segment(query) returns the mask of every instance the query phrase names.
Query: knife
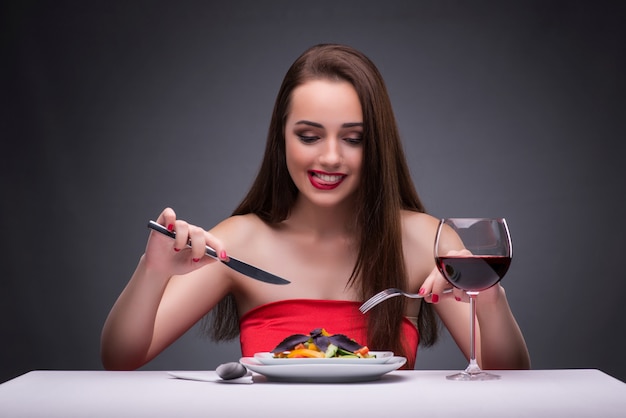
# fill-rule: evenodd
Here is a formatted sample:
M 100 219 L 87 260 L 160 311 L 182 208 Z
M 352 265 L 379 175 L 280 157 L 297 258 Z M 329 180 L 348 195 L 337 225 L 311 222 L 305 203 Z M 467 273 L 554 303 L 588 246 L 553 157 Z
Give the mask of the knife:
M 220 260 L 215 250 L 206 245 L 205 254 L 220 261 L 227 266 L 247 276 L 260 281 L 272 284 L 282 285 L 291 283 L 287 280 L 256 267 L 239 260 L 233 257 L 229 256 L 229 261 Z M 150 220 L 147 227 L 172 238 L 176 236 L 175 232 L 169 230 L 163 226 L 151 220 Z M 190 242 L 188 241 L 188 246 L 190 246 Z

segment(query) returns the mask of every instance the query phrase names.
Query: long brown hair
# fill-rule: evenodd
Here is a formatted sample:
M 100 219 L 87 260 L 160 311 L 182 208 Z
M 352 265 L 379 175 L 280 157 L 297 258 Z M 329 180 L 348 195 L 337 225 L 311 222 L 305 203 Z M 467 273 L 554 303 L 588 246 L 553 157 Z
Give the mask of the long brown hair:
M 271 119 L 264 156 L 259 172 L 248 194 L 234 211 L 233 215 L 253 213 L 266 222 L 272 224 L 286 220 L 299 192 L 287 171 L 284 128 L 289 109 L 292 91 L 301 84 L 314 79 L 344 80 L 351 83 L 359 96 L 363 114 L 363 161 L 359 191 L 356 198 L 359 251 L 349 284 L 358 288 L 360 297 L 364 300 L 381 290 L 388 287 L 407 288 L 407 277 L 402 249 L 401 209 L 424 212 L 424 208 L 412 183 L 391 104 L 383 78 L 374 64 L 362 53 L 348 46 L 332 44 L 321 44 L 308 49 L 290 67 L 279 90 Z M 405 298 L 394 298 L 369 313 L 368 344 L 372 349 L 383 349 L 408 354 L 401 337 L 401 323 L 405 310 Z M 239 331 L 239 321 L 233 296 L 229 295 L 217 305 L 212 312 L 209 333 L 216 341 L 235 338 Z M 433 345 L 437 337 L 437 320 L 430 304 L 422 304 L 418 318 L 421 345 Z

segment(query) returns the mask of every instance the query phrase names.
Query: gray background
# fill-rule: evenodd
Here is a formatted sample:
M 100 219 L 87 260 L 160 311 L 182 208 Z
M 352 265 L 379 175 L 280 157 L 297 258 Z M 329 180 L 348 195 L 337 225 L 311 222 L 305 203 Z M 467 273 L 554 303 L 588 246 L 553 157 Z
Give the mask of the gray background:
M 502 282 L 527 340 L 535 368 L 597 368 L 626 381 L 625 274 L 621 261 L 625 232 L 625 136 L 626 10 L 623 1 L 358 1 L 191 2 L 147 1 L 5 2 L 0 14 L 2 35 L 1 198 L 0 351 L 0 382 L 33 369 L 100 369 L 99 335 L 107 313 L 133 271 L 148 234 L 145 224 L 166 206 L 174 207 L 181 217 L 208 228 L 227 216 L 247 190 L 259 166 L 274 98 L 286 69 L 305 48 L 320 42 L 343 42 L 361 49 L 376 62 L 387 81 L 414 180 L 429 212 L 436 216 L 507 216 L 516 250 L 511 270 Z M 205 369 L 240 356 L 238 342 L 214 345 L 193 328 L 146 369 Z M 466 363 L 446 333 L 438 346 L 418 353 L 418 369 L 458 369 Z

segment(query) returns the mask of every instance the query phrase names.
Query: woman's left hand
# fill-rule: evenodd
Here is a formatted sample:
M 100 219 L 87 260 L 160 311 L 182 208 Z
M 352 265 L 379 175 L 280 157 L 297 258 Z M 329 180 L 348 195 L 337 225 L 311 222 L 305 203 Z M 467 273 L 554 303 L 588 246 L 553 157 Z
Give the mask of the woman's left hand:
M 425 295 L 424 300 L 429 303 L 438 303 L 445 298 L 447 299 L 452 298 L 456 299 L 457 301 L 468 300 L 467 296 L 463 290 L 456 288 L 450 284 L 448 280 L 442 275 L 437 266 L 436 265 L 420 287 L 419 293 Z M 448 255 L 471 255 L 470 251 L 463 249 L 465 250 L 453 250 L 448 252 Z M 452 288 L 452 292 L 444 293 L 444 291 Z
M 436 304 L 445 299 L 453 298 L 457 301 L 469 302 L 469 298 L 464 290 L 452 286 L 448 280 L 444 277 L 436 266 L 435 266 L 420 288 L 419 293 L 426 295 L 423 299 L 427 302 Z M 479 292 L 478 297 L 482 303 L 488 304 L 498 302 L 503 295 L 502 288 L 499 283 Z M 463 255 L 472 255 L 469 251 L 465 249 L 463 250 L 457 250 L 449 251 L 448 255 L 454 256 Z M 452 292 L 443 293 L 450 289 L 452 290 Z

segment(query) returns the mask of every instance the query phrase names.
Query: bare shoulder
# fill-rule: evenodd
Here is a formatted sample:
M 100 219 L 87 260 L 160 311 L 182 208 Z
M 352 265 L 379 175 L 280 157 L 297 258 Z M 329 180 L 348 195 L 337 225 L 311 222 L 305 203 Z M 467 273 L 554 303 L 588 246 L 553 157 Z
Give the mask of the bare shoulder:
M 426 213 L 403 210 L 402 213 L 402 230 L 403 238 L 407 244 L 414 243 L 412 244 L 427 243 L 432 246 L 436 232 L 440 220 Z
M 268 224 L 254 214 L 239 215 L 232 216 L 224 220 L 209 231 L 222 241 L 228 254 L 236 258 L 243 259 L 252 264 L 262 268 L 270 269 L 274 268 L 272 249 L 276 248 L 277 242 L 280 241 L 280 236 L 277 232 L 277 227 Z
M 257 228 L 263 225 L 265 225 L 263 221 L 254 214 L 247 214 L 243 215 L 239 215 L 231 216 L 225 219 L 215 226 L 210 232 L 218 234 L 222 231 L 227 232 L 231 232 L 242 229 L 247 230 L 250 228 Z
M 228 247 L 238 247 L 242 244 L 250 244 L 250 241 L 255 239 L 268 233 L 271 228 L 257 216 L 253 214 L 247 214 L 243 215 L 238 215 L 227 218 L 222 221 L 209 231 L 223 241 Z
M 410 287 L 413 291 L 417 291 L 425 279 L 435 266 L 434 262 L 433 249 L 435 237 L 439 221 L 438 219 L 428 214 L 410 211 L 402 211 L 402 234 L 403 252 L 410 283 Z

